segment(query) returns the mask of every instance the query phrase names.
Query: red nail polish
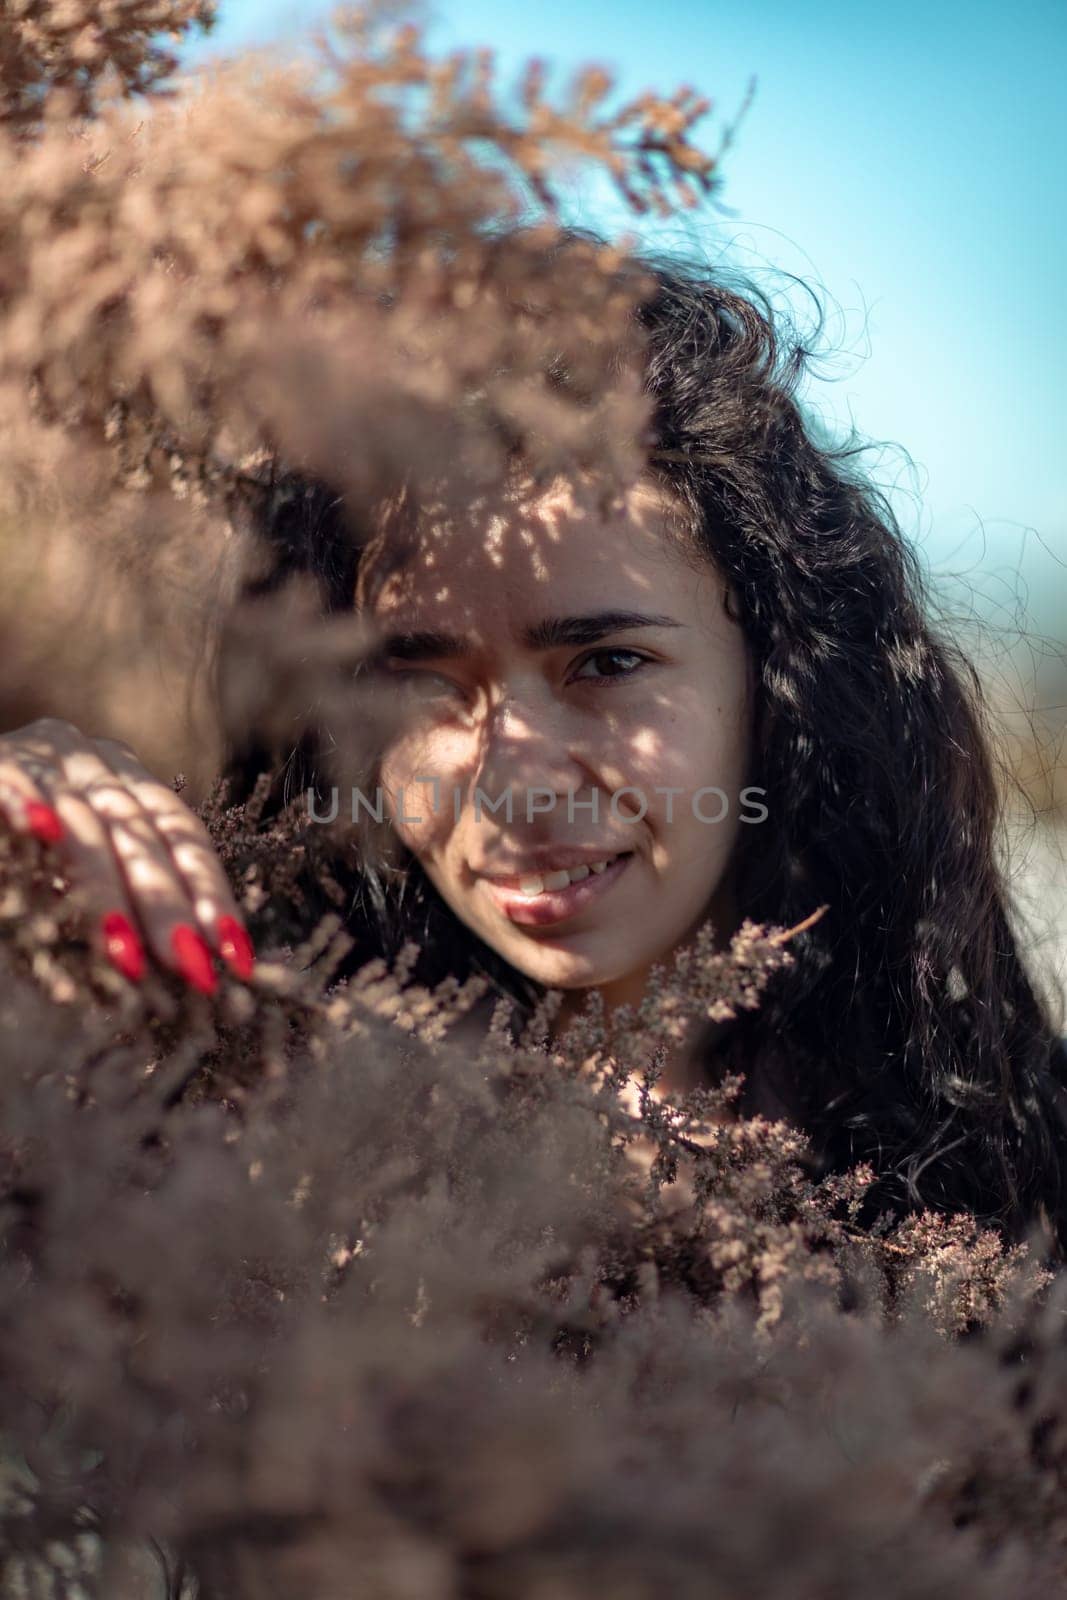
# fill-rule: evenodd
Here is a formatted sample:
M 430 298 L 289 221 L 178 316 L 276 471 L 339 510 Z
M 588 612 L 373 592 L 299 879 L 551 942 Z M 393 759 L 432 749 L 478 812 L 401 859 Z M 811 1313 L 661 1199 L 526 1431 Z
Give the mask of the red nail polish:
M 171 946 L 181 974 L 192 987 L 202 993 L 209 995 L 214 993 L 217 987 L 217 976 L 213 967 L 210 949 L 199 932 L 189 924 L 181 924 L 174 929 L 171 939 Z
M 107 957 L 120 973 L 132 982 L 140 982 L 144 976 L 145 966 L 145 955 L 141 941 L 129 920 L 121 912 L 113 911 L 101 919 Z
M 217 928 L 221 953 L 237 977 L 243 981 L 250 980 L 255 960 L 254 948 L 246 929 L 231 914 L 218 917 Z
M 49 845 L 57 844 L 64 836 L 63 825 L 56 811 L 50 806 L 38 801 L 27 801 L 25 807 L 25 815 L 27 827 L 40 842 Z

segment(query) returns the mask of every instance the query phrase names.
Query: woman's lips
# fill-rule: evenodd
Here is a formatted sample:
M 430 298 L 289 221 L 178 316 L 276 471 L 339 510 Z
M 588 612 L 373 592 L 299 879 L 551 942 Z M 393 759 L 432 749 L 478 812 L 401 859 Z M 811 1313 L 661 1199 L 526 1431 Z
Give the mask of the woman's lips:
M 560 889 L 546 889 L 534 895 L 525 895 L 518 887 L 506 886 L 483 877 L 479 882 L 496 907 L 514 923 L 529 926 L 547 926 L 571 918 L 606 893 L 627 868 L 633 857 L 632 851 L 618 856 L 599 874 L 594 874 Z

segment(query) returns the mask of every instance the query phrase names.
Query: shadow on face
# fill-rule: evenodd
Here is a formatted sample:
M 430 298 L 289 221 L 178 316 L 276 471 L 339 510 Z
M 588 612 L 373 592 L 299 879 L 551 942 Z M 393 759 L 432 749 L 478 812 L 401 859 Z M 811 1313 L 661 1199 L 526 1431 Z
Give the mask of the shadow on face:
M 679 509 L 656 484 L 643 479 L 607 504 L 590 481 L 558 480 L 549 486 L 516 479 L 476 500 L 425 502 L 402 534 L 395 531 L 370 552 L 361 575 L 362 605 L 381 632 L 373 658 L 373 679 L 389 691 L 395 714 L 379 763 L 380 798 L 396 839 L 415 856 L 452 912 L 517 969 L 540 983 L 569 990 L 597 986 L 614 1002 L 638 993 L 652 962 L 666 959 L 708 917 L 727 920 L 729 867 L 740 825 L 758 819 L 746 794 L 752 698 L 749 659 L 742 629 L 726 609 L 724 580 L 687 536 Z

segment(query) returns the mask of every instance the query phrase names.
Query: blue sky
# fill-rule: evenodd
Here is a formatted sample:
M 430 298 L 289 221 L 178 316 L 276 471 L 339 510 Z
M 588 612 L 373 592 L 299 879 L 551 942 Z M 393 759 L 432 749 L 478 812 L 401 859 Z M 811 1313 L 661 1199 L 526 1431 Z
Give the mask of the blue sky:
M 831 354 L 809 399 L 827 419 L 903 449 L 871 455 L 872 475 L 895 488 L 898 514 L 937 575 L 959 574 L 983 614 L 1009 630 L 1023 605 L 1030 625 L 1063 638 L 1067 630 L 1067 215 L 1064 190 L 1067 0 L 1014 0 L 1014 4 L 921 0 L 871 7 L 834 0 L 543 0 L 521 7 L 504 0 L 449 0 L 424 10 L 432 48 L 494 47 L 505 84 L 530 54 L 548 59 L 561 76 L 590 61 L 612 69 L 624 95 L 690 83 L 717 103 L 703 142 L 713 145 L 755 75 L 757 95 L 723 164 L 722 212 L 706 208 L 660 236 L 714 260 L 722 254 L 763 280 L 782 267 L 819 287 L 826 303 Z M 223 0 L 211 51 L 278 39 L 289 49 L 334 7 L 326 0 Z M 605 213 L 603 190 L 586 182 L 570 188 L 570 220 L 622 225 L 621 212 Z

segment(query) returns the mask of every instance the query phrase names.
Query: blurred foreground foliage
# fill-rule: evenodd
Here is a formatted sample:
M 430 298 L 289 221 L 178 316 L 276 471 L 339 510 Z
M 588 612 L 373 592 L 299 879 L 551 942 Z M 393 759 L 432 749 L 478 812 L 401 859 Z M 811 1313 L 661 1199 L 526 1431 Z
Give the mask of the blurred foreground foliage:
M 0 395 L 0 616 L 7 647 L 0 722 L 6 728 L 50 712 L 125 736 L 164 777 L 181 768 L 202 796 L 218 766 L 220 737 L 206 664 L 233 595 L 257 557 L 247 538 L 250 514 L 271 513 L 296 467 L 343 493 L 354 528 L 402 481 L 417 492 L 449 469 L 467 500 L 500 477 L 513 450 L 543 472 L 597 468 L 606 486 L 637 474 L 645 412 L 630 310 L 640 295 L 641 275 L 619 276 L 624 250 L 591 245 L 558 250 L 557 187 L 576 163 L 601 169 L 636 212 L 690 202 L 713 186 L 717 161 L 694 145 L 690 132 L 709 106 L 690 91 L 610 105 L 611 79 L 591 67 L 555 103 L 535 62 L 511 95 L 498 87 L 485 51 L 429 58 L 416 28 L 386 6 L 343 13 L 318 56 L 228 61 L 171 82 L 154 39 L 162 27 L 181 33 L 210 9 L 178 0 L 24 0 L 0 23 Z
M 72 894 L 34 843 L 0 842 L 3 1308 L 0 1314 L 0 1402 L 8 1478 L 0 1526 L 6 1594 L 158 1595 L 166 1569 L 175 1591 L 212 1596 L 586 1596 L 594 1586 L 618 1596 L 1037 1596 L 1067 1582 L 1064 1288 L 1025 1247 L 1009 1247 L 962 1215 L 856 1222 L 870 1172 L 819 1178 L 793 1128 L 732 1114 L 736 1082 L 666 1101 L 655 1092 L 656 1018 L 750 1006 L 789 958 L 789 939 L 747 926 L 722 955 L 703 950 L 708 982 L 680 970 L 659 975 L 657 1007 L 607 1030 L 594 1009 L 550 1044 L 551 999 L 518 1037 L 480 979 L 427 992 L 409 976 L 414 952 L 331 982 L 350 941 L 334 915 L 294 946 L 302 921 L 292 863 L 314 847 L 307 817 L 265 822 L 218 791 L 203 809 L 263 954 L 251 989 L 226 979 L 210 1001 L 158 973 L 137 993 L 93 957 Z

